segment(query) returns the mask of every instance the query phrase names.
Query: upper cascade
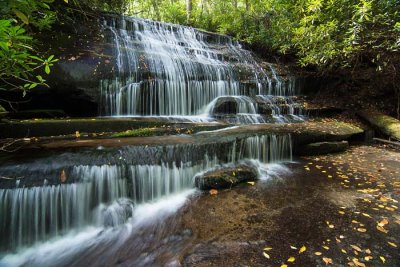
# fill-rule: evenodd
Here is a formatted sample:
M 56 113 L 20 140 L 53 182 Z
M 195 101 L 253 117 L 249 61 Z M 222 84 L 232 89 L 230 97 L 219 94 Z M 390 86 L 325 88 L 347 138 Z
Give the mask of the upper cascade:
M 248 97 L 258 99 L 251 108 L 252 112 L 259 116 L 258 111 L 259 99 L 266 99 L 258 96 L 293 96 L 297 94 L 294 79 L 284 79 L 279 76 L 272 64 L 261 64 L 253 57 L 252 53 L 242 48 L 240 44 L 227 36 L 210 33 L 188 27 L 164 23 L 132 17 L 116 16 L 106 16 L 103 21 L 105 36 L 113 43 L 113 55 L 115 62 L 114 76 L 100 81 L 101 98 L 100 105 L 100 114 L 106 116 L 196 116 L 200 115 L 213 116 L 209 112 L 216 109 L 210 105 L 216 104 L 216 99 L 225 96 L 245 97 L 245 101 L 249 102 Z M 262 115 L 276 115 L 276 105 L 270 108 L 271 112 Z M 271 105 L 272 101 L 266 101 L 266 105 Z M 285 108 L 293 112 L 294 108 Z M 284 115 L 295 115 L 288 112 Z M 254 122 L 265 122 L 263 119 Z

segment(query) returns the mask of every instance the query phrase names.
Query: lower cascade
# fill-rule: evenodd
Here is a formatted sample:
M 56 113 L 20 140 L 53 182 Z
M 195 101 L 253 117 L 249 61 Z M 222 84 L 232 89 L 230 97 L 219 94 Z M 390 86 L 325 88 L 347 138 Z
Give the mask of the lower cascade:
M 192 146 L 153 148 L 164 152 L 183 151 L 187 150 L 188 154 L 184 157 L 155 164 L 145 164 L 134 158 L 120 158 L 120 163 L 92 165 L 84 165 L 76 164 L 70 167 L 65 160 L 65 166 L 49 164 L 47 169 L 40 168 L 31 170 L 32 180 L 26 177 L 17 181 L 15 186 L 8 188 L 0 189 L 0 233 L 2 237 L 0 244 L 1 251 L 5 252 L 9 249 L 16 250 L 50 238 L 64 234 L 71 230 L 78 230 L 88 226 L 114 227 L 126 223 L 133 216 L 136 206 L 146 203 L 157 201 L 165 197 L 183 192 L 194 187 L 194 178 L 197 174 L 225 164 L 233 164 L 245 160 L 251 160 L 255 165 L 266 163 L 288 161 L 292 159 L 290 135 L 264 135 L 249 137 L 224 144 L 227 153 L 218 153 L 214 149 L 216 144 L 209 144 L 197 149 Z M 89 154 L 80 152 L 61 156 L 72 159 Z M 0 166 L 0 171 L 6 173 L 11 170 L 6 166 Z M 48 158 L 35 160 L 42 165 L 48 162 Z M 18 177 L 25 176 L 14 169 L 12 174 Z M 60 172 L 66 180 L 63 184 L 59 182 Z M 20 164 L 20 172 L 25 172 L 27 167 Z M 197 155 L 199 151 L 204 152 L 202 156 Z M 26 180 L 24 185 L 22 180 Z

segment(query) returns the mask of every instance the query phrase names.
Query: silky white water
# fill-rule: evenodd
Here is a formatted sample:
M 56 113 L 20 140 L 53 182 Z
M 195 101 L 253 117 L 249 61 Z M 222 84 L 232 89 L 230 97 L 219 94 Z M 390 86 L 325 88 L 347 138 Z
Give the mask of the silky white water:
M 234 41 L 229 37 L 204 32 L 188 27 L 163 23 L 131 17 L 105 17 L 104 22 L 104 29 L 113 45 L 114 62 L 116 69 L 114 76 L 100 81 L 101 101 L 99 113 L 104 116 L 197 116 L 203 114 L 207 106 L 217 98 L 223 96 L 237 96 L 240 113 L 247 113 L 243 120 L 235 121 L 245 123 L 262 123 L 267 121 L 258 118 L 252 118 L 257 114 L 256 105 L 248 105 L 250 98 L 259 95 L 270 95 L 291 96 L 297 93 L 294 79 L 285 80 L 278 75 L 272 64 L 262 67 L 248 50 L 243 49 L 239 43 Z M 208 117 L 213 115 L 205 113 Z M 281 108 L 277 105 L 275 109 Z

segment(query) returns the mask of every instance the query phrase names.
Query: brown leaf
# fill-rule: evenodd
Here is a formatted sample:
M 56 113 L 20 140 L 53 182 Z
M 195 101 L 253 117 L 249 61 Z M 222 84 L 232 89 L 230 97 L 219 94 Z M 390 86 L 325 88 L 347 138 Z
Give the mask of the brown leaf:
M 61 172 L 60 176 L 60 180 L 62 183 L 66 182 L 67 178 L 64 168 Z
M 379 224 L 377 225 L 382 227 L 388 224 L 389 223 L 387 219 L 385 218 L 384 218 L 378 223 Z
M 323 257 L 323 261 L 324 261 L 326 265 L 334 263 L 333 262 L 331 258 Z
M 350 245 L 353 249 L 359 252 L 362 252 L 361 248 L 355 245 Z
M 210 195 L 217 195 L 218 194 L 218 190 L 214 189 L 210 189 L 212 190 L 209 190 Z
M 366 267 L 366 265 L 364 263 L 360 262 L 359 261 L 357 258 L 353 258 L 352 260 L 355 265 L 361 267 Z
M 378 225 L 376 228 L 378 228 L 376 229 L 386 234 L 389 233 L 387 232 L 389 231 L 384 228 Z

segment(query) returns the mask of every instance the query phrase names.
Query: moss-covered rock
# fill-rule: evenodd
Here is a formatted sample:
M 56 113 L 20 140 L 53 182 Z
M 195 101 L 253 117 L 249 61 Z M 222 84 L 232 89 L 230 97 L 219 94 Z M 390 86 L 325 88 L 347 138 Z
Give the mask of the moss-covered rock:
M 376 129 L 380 131 L 383 134 L 391 138 L 393 138 L 397 140 L 400 140 L 400 121 L 390 116 L 388 116 L 378 112 L 373 112 L 364 110 L 357 113 L 360 117 L 369 123 Z
M 257 171 L 254 167 L 243 164 L 237 166 L 231 167 L 227 167 L 218 169 L 204 173 L 195 177 L 195 186 L 202 190 L 217 189 L 229 188 L 243 182 L 249 181 L 253 181 L 257 179 Z
M 315 155 L 320 155 L 334 153 L 345 151 L 349 147 L 349 143 L 346 141 L 341 141 L 337 142 L 321 142 L 313 143 L 302 146 L 298 149 L 298 154 L 301 155 L 308 155 L 306 156 Z

